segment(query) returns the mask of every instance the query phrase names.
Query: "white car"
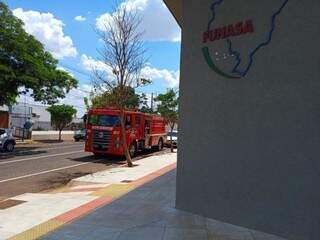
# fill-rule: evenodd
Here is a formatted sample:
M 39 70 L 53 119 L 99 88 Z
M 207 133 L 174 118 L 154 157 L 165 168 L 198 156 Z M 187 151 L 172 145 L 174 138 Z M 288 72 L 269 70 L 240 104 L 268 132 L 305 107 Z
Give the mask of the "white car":
M 178 143 L 178 132 L 176 131 L 171 131 L 173 132 L 168 132 L 166 140 L 165 145 L 169 147 L 171 146 L 171 135 L 172 137 L 172 141 L 173 147 L 177 147 Z
M 15 138 L 13 136 L 11 130 L 7 129 L 0 128 L 0 150 L 3 150 L 7 152 L 11 152 L 13 151 L 16 144 Z

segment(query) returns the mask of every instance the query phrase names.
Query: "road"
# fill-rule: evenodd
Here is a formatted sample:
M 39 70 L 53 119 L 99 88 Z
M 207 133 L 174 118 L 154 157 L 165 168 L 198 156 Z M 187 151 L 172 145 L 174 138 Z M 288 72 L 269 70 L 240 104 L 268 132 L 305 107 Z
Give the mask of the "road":
M 84 175 L 107 169 L 108 168 L 125 163 L 123 158 L 108 157 L 96 158 L 90 153 L 84 152 L 84 142 L 77 143 L 69 142 L 67 143 L 62 143 L 42 144 L 17 147 L 14 153 L 0 153 L 0 201 L 7 198 L 28 192 L 39 192 L 62 186 L 69 182 L 72 179 Z

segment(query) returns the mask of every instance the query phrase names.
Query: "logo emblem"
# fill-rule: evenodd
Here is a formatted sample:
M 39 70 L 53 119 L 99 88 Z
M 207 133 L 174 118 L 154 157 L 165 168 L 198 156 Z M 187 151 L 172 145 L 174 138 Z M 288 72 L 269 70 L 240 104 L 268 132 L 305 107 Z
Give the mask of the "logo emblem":
M 103 138 L 104 136 L 103 132 L 99 132 L 99 136 L 98 134 L 99 138 Z
M 264 47 L 270 44 L 277 26 L 276 23 L 277 18 L 282 12 L 289 0 L 278 0 L 273 2 L 256 0 L 244 5 L 242 9 L 237 9 L 234 5 L 234 1 L 224 0 L 213 0 L 211 7 L 211 17 L 206 28 L 202 35 L 202 53 L 207 64 L 212 70 L 222 77 L 232 79 L 239 79 L 246 76 L 254 64 L 255 55 Z M 249 17 L 239 21 L 238 15 L 244 15 L 244 11 L 248 13 Z M 224 20 L 226 13 L 230 22 L 224 24 L 220 23 Z M 257 11 L 262 8 L 264 11 Z

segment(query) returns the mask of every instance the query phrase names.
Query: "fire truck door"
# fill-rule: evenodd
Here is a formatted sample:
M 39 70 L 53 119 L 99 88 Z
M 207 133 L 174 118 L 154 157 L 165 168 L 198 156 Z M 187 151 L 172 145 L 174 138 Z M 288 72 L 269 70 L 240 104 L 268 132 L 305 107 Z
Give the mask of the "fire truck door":
M 150 140 L 151 136 L 150 138 L 151 125 L 151 121 L 147 119 L 145 119 L 144 129 L 145 145 L 147 146 L 151 146 Z
M 140 115 L 136 115 L 135 118 L 135 127 L 136 131 L 137 135 L 136 133 L 137 138 L 141 139 L 143 136 L 143 128 L 142 119 Z

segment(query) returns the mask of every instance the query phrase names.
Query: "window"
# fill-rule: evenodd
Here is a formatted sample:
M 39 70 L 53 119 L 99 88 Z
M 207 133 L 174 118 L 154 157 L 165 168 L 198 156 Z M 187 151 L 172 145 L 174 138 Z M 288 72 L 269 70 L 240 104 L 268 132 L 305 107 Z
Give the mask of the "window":
M 127 128 L 131 127 L 131 115 L 126 115 L 125 119 L 126 119 L 125 123 L 125 127 Z
M 110 115 L 90 115 L 89 118 L 89 124 L 96 126 L 101 126 L 112 127 L 118 125 L 119 125 L 120 120 L 118 116 Z
M 135 123 L 137 128 L 139 128 L 141 123 L 141 116 L 136 116 L 135 119 Z
M 145 122 L 145 132 L 146 134 L 150 134 L 150 122 L 151 121 L 147 120 Z
M 5 132 L 6 134 L 6 131 L 2 129 L 0 129 L 0 136 L 4 134 Z

